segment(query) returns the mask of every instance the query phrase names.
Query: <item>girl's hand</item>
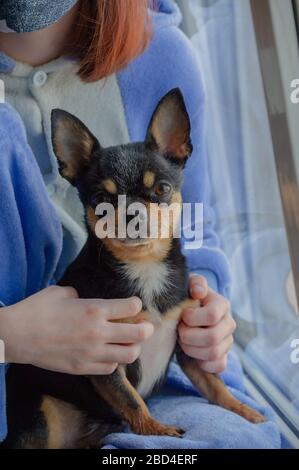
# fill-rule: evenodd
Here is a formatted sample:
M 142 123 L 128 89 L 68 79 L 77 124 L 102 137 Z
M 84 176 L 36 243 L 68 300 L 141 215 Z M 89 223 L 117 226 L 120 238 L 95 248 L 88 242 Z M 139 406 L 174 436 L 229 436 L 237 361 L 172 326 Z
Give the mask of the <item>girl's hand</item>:
M 236 328 L 236 324 L 231 315 L 229 302 L 223 297 L 209 288 L 206 279 L 201 276 L 195 276 L 191 275 L 189 286 L 191 297 L 202 301 L 203 306 L 196 309 L 189 308 L 184 311 L 182 315 L 182 320 L 179 326 L 179 334 L 180 344 L 184 352 L 193 358 L 197 359 L 200 368 L 208 372 L 215 373 L 220 373 L 224 371 L 227 365 L 227 359 L 228 353 L 233 343 L 233 334 Z
M 6 362 L 30 364 L 46 369 L 66 373 L 82 375 L 92 375 L 111 374 L 119 364 L 133 363 L 138 357 L 140 353 L 140 343 L 150 337 L 153 332 L 153 325 L 147 322 L 136 324 L 114 323 L 110 321 L 136 316 L 142 308 L 141 299 L 135 298 L 120 300 L 89 300 L 79 299 L 76 291 L 71 288 L 52 286 L 12 306 L 0 309 L 0 338 L 5 342 Z

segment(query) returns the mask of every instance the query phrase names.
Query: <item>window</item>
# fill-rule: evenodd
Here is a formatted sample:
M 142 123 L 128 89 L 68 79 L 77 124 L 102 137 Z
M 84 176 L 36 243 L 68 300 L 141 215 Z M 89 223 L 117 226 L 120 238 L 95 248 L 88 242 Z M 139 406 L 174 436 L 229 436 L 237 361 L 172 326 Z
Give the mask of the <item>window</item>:
M 238 323 L 236 338 L 237 348 L 251 383 L 267 401 L 271 403 L 289 432 L 288 436 L 293 445 L 299 445 L 299 365 L 294 358 L 294 349 L 299 341 L 299 320 L 296 291 L 299 295 L 299 106 L 291 101 L 291 82 L 299 77 L 299 58 L 295 19 L 299 9 L 299 0 L 182 0 L 178 0 L 184 15 L 183 27 L 191 39 L 198 54 L 206 89 L 206 139 L 212 189 L 212 201 L 217 220 L 217 229 L 223 248 L 231 262 L 233 279 L 231 298 L 233 311 Z
M 299 0 L 294 0 L 293 3 L 293 7 L 295 12 L 295 16 L 296 26 L 298 37 L 298 42 L 299 40 Z

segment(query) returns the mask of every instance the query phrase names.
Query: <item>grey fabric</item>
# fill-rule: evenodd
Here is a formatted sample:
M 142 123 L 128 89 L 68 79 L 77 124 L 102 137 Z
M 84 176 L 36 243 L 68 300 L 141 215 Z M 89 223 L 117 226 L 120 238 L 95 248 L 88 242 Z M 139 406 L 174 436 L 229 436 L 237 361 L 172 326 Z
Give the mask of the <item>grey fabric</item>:
M 6 20 L 7 26 L 18 33 L 29 32 L 47 27 L 54 23 L 67 13 L 77 2 L 79 0 L 8 0 L 0 0 L 0 20 Z

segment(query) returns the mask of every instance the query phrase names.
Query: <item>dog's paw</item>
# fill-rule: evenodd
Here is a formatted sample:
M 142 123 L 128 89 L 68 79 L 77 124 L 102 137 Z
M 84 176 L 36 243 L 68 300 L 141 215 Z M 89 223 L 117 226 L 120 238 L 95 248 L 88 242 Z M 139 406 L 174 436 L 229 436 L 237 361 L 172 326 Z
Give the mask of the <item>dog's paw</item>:
M 141 425 L 138 429 L 132 429 L 135 433 L 143 435 L 164 436 L 168 436 L 173 437 L 182 438 L 185 433 L 185 431 L 179 428 L 172 426 L 164 425 L 154 419 L 150 417 L 144 422 Z
M 262 423 L 266 421 L 266 418 L 258 412 L 250 407 L 244 404 L 242 404 L 238 407 L 239 408 L 231 411 L 233 411 L 241 416 L 251 423 L 257 424 Z
M 157 435 L 161 435 L 173 437 L 181 438 L 184 436 L 185 432 L 183 429 L 172 426 L 161 425 Z

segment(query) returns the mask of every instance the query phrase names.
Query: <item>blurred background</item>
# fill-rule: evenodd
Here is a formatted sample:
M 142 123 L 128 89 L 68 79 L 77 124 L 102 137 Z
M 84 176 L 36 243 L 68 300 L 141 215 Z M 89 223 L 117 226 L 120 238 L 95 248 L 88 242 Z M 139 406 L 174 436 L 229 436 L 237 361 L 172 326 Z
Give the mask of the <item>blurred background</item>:
M 177 0 L 184 17 L 181 29 L 191 38 L 198 55 L 206 90 L 206 121 L 205 126 L 206 146 L 212 183 L 212 200 L 217 222 L 217 230 L 223 248 L 231 262 L 233 279 L 231 296 L 233 312 L 237 320 L 236 347 L 246 372 L 246 385 L 256 399 L 272 404 L 285 436 L 293 446 L 299 447 L 299 365 L 291 360 L 293 340 L 299 339 L 299 320 L 297 302 L 299 291 L 299 105 L 291 102 L 292 81 L 299 78 L 299 0 Z

